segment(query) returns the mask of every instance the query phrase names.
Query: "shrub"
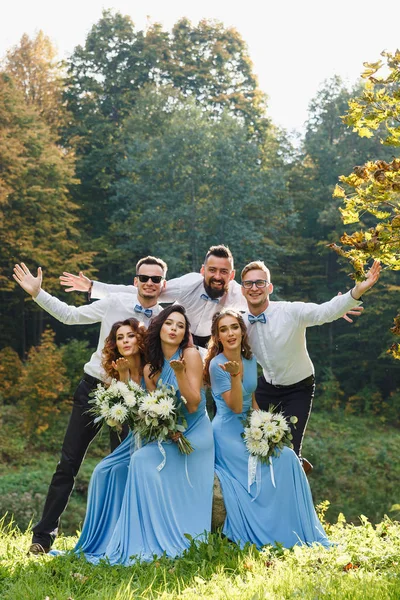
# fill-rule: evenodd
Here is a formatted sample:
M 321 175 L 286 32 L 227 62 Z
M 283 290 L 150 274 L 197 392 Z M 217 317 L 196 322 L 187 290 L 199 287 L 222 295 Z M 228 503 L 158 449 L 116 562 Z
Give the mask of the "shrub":
M 30 349 L 27 360 L 23 366 L 21 375 L 17 386 L 20 399 L 19 404 L 23 417 L 23 425 L 25 433 L 31 437 L 39 434 L 46 430 L 58 414 L 63 410 L 67 409 L 69 404 L 65 402 L 66 393 L 69 389 L 69 383 L 66 377 L 66 369 L 62 359 L 62 352 L 54 342 L 54 332 L 49 328 L 44 331 L 39 345 Z

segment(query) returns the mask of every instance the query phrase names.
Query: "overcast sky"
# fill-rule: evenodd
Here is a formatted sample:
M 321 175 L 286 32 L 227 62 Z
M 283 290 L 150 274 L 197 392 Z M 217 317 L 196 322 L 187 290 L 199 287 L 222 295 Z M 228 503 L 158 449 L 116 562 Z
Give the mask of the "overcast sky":
M 99 20 L 103 8 L 112 8 L 130 16 L 138 29 L 145 28 L 147 21 L 160 22 L 168 29 L 184 15 L 196 24 L 201 18 L 218 19 L 226 26 L 234 26 L 246 41 L 261 88 L 269 96 L 269 115 L 275 123 L 290 130 L 300 130 L 307 117 L 308 104 L 323 81 L 338 73 L 350 85 L 356 81 L 362 70 L 364 61 L 375 62 L 383 49 L 394 51 L 400 46 L 400 0 L 389 0 L 385 2 L 350 0 L 339 0 L 329 3 L 323 0 L 264 0 L 235 3 L 231 0 L 202 0 L 198 2 L 178 0 L 147 0 L 142 2 L 122 0 L 69 0 L 65 2 L 42 0 L 23 0 L 4 2 L 0 15 L 0 56 L 19 41 L 23 33 L 33 36 L 40 28 L 51 38 L 59 52 L 60 58 L 66 58 L 78 44 L 83 44 L 87 33 L 93 24 Z

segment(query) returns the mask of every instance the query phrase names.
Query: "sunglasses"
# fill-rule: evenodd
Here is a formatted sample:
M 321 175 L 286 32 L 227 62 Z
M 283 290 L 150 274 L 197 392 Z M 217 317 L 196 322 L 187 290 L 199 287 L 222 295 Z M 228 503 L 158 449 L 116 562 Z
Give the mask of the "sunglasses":
M 163 276 L 154 276 L 144 275 L 138 274 L 140 275 L 136 275 L 140 282 L 145 283 L 150 279 L 153 283 L 158 284 L 163 280 Z

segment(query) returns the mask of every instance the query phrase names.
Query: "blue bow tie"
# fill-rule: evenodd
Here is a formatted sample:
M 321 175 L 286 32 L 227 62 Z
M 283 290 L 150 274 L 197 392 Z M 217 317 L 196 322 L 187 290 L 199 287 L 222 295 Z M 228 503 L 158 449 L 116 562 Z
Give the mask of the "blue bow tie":
M 144 309 L 141 305 L 138 304 L 134 306 L 134 311 L 138 313 L 142 313 L 148 318 L 152 317 L 153 312 L 152 309 L 147 309 L 149 308 Z
M 254 316 L 250 314 L 248 315 L 248 319 L 250 324 L 255 324 L 253 323 L 259 322 L 265 324 L 266 322 L 266 317 L 264 313 L 259 314 L 261 315 L 255 316 Z
M 209 297 L 209 296 L 204 293 L 202 294 L 201 294 L 200 298 L 204 300 L 209 301 L 216 303 L 219 303 L 219 299 L 217 298 L 214 299 Z

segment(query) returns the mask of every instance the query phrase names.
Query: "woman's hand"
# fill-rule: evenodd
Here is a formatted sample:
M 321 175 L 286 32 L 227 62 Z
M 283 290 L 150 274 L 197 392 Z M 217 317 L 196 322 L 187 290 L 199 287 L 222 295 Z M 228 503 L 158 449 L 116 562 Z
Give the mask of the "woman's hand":
M 176 432 L 174 433 L 170 432 L 169 435 L 173 442 L 177 443 L 180 438 L 181 436 L 182 438 L 182 433 L 180 432 Z
M 170 365 L 173 370 L 177 374 L 181 373 L 185 371 L 186 367 L 185 359 L 182 357 L 181 359 L 177 360 L 172 360 L 170 361 Z
M 112 366 L 118 373 L 121 381 L 129 376 L 129 364 L 127 359 L 125 358 L 121 357 L 114 361 L 112 362 Z
M 221 368 L 226 372 L 233 376 L 239 375 L 240 371 L 240 364 L 236 361 L 227 361 L 227 362 L 223 364 L 219 364 L 220 369 Z

